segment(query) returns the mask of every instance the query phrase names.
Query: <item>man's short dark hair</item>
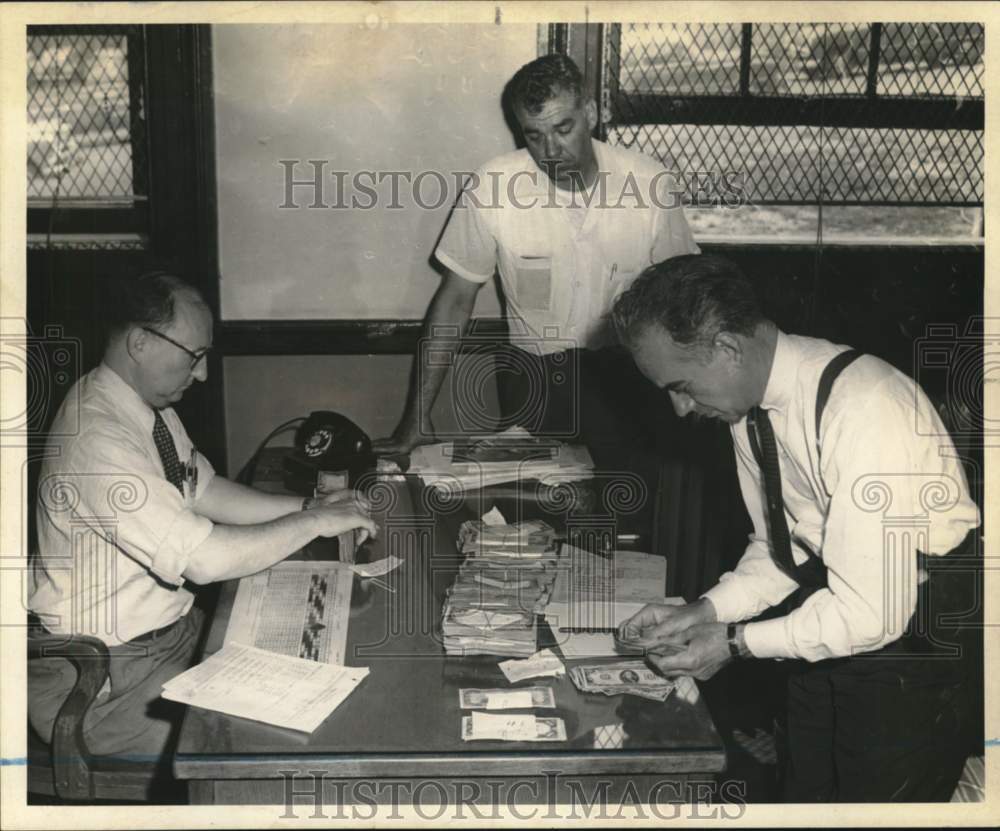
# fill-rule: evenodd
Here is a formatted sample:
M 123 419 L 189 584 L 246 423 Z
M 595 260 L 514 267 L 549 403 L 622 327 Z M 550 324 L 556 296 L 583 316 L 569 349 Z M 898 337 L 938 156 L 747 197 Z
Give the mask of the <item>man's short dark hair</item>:
M 107 321 L 109 334 L 120 333 L 134 326 L 148 326 L 152 328 L 166 328 L 174 321 L 176 294 L 188 293 L 200 303 L 204 301 L 197 289 L 175 275 L 160 270 L 135 277 L 116 281 L 110 292 Z
M 701 254 L 680 256 L 649 266 L 615 302 L 611 315 L 620 340 L 627 345 L 632 344 L 648 325 L 657 324 L 663 327 L 676 344 L 695 346 L 709 343 L 719 331 L 725 331 L 750 336 L 764 319 L 757 298 L 749 281 L 736 265 L 723 257 Z
M 541 111 L 546 103 L 563 92 L 569 92 L 573 94 L 578 105 L 582 99 L 583 82 L 580 70 L 571 59 L 561 54 L 550 54 L 539 58 L 521 67 L 508 83 L 506 94 L 510 103 L 516 108 L 520 108 L 533 115 Z

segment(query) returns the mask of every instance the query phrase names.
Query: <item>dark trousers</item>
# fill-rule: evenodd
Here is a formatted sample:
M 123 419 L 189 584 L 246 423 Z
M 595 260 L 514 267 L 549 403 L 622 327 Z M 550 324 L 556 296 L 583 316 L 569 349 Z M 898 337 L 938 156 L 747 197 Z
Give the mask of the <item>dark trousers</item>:
M 972 548 L 972 533 L 949 564 L 948 557 L 920 558 L 931 571 L 931 579 L 919 588 L 917 610 L 905 635 L 882 649 L 848 658 L 809 663 L 799 661 L 787 662 L 788 689 L 784 763 L 784 799 L 788 802 L 830 802 L 949 801 L 968 755 L 975 746 L 978 725 L 970 683 L 981 656 L 974 627 L 960 626 L 955 620 L 977 608 L 974 574 L 949 567 Z
M 88 748 L 96 755 L 114 756 L 130 761 L 149 763 L 160 761 L 179 726 L 185 706 L 160 697 L 163 684 L 192 666 L 205 617 L 199 608 L 194 608 L 166 632 L 149 640 L 110 647 L 110 689 L 101 693 L 86 715 L 83 727 Z M 52 657 L 28 661 L 28 715 L 32 726 L 44 741 L 50 742 L 55 719 L 76 681 L 76 670 L 66 658 Z

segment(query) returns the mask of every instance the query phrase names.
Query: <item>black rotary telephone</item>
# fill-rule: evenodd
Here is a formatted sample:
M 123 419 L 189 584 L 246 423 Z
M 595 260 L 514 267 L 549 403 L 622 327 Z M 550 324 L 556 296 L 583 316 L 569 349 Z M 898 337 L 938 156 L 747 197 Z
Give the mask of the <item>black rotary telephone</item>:
M 310 414 L 296 432 L 293 452 L 284 458 L 285 487 L 305 495 L 312 495 L 319 471 L 345 472 L 352 488 L 363 473 L 375 466 L 375 458 L 368 435 L 352 421 L 343 415 L 329 411 L 317 411 Z

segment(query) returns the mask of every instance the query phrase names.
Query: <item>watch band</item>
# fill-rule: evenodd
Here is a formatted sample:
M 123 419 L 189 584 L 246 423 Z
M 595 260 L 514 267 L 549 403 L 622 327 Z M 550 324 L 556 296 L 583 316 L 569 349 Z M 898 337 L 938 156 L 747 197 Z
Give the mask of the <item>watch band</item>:
M 726 635 L 729 651 L 731 656 L 736 659 L 742 658 L 737 640 L 736 623 L 727 623 Z

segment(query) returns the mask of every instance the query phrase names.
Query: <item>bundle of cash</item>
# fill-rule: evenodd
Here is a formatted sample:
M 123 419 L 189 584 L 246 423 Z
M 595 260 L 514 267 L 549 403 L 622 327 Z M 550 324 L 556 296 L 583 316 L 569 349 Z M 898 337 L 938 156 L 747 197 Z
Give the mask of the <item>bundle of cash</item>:
M 555 700 L 552 688 L 540 686 L 515 689 L 470 689 L 464 688 L 459 690 L 459 703 L 461 709 L 483 709 L 487 710 L 545 708 L 555 708 Z
M 473 605 L 463 605 L 449 601 L 445 604 L 442 625 L 443 641 L 446 653 L 450 655 L 468 655 L 485 654 L 526 657 L 531 655 L 537 650 L 537 631 L 534 611 L 520 609 L 513 603 L 490 608 L 477 603 Z
M 557 555 L 555 535 L 554 529 L 542 520 L 527 521 L 510 525 L 489 525 L 480 520 L 464 522 L 459 531 L 459 548 L 464 554 L 503 560 L 512 559 L 555 559 Z
M 467 741 L 478 740 L 526 741 L 566 741 L 565 724 L 561 718 L 536 716 L 532 714 L 497 714 L 475 711 L 471 715 L 462 717 L 462 738 Z
M 626 661 L 613 663 L 574 666 L 569 669 L 569 677 L 581 692 L 600 693 L 607 695 L 630 694 L 663 702 L 675 689 L 675 683 L 659 675 L 641 661 Z
M 513 525 L 488 523 L 481 520 L 462 524 L 457 545 L 466 556 L 454 583 L 448 591 L 444 606 L 442 628 L 446 653 L 453 655 L 491 654 L 515 657 L 528 657 L 537 651 L 537 632 L 535 616 L 542 613 L 549 601 L 558 563 L 558 552 L 553 528 L 541 521 L 526 522 Z

